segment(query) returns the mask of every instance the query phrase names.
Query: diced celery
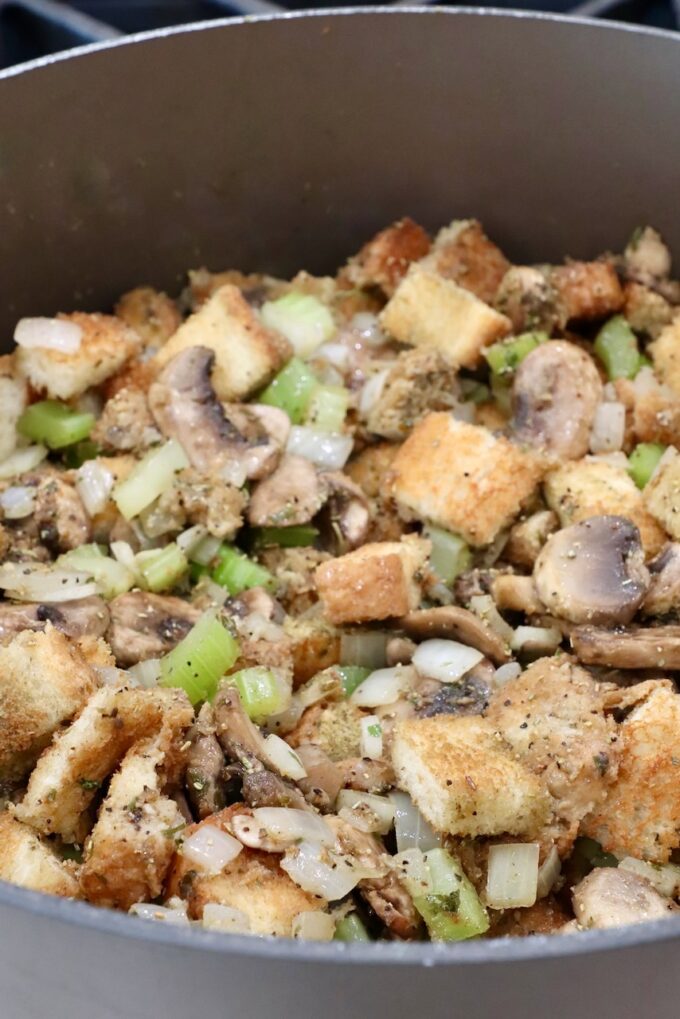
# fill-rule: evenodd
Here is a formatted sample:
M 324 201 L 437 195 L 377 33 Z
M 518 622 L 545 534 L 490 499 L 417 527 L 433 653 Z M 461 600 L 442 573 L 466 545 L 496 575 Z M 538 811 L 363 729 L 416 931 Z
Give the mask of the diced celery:
M 207 566 L 192 561 L 189 566 L 189 577 L 192 583 L 196 583 L 201 577 L 209 574 L 209 570 Z
M 414 904 L 424 920 L 432 939 L 450 941 L 467 939 L 484 933 L 489 927 L 489 919 L 474 887 L 465 874 L 459 862 L 445 850 L 438 848 L 430 851 L 424 855 L 429 871 L 431 892 L 426 895 L 418 894 L 419 889 L 415 886 L 412 891 Z
M 345 387 L 333 385 L 320 385 L 313 393 L 307 414 L 306 423 L 320 430 L 333 433 L 341 431 L 347 412 L 349 404 L 349 392 Z
M 175 586 L 187 571 L 189 566 L 186 556 L 177 544 L 173 542 L 160 549 L 153 549 L 138 553 L 135 558 L 138 569 L 146 588 L 153 592 L 168 590 Z
M 295 525 L 286 527 L 265 527 L 253 530 L 253 543 L 255 548 L 260 548 L 276 546 L 281 547 L 304 547 L 313 545 L 319 534 L 318 529 L 311 525 Z
M 276 376 L 265 390 L 259 395 L 258 402 L 268 405 L 278 407 L 286 412 L 294 424 L 299 424 L 304 420 L 313 394 L 319 385 L 318 380 L 310 368 L 299 359 L 294 356 Z
M 629 324 L 623 316 L 617 315 L 608 320 L 598 333 L 594 345 L 594 352 L 603 364 L 610 379 L 624 378 L 633 379 L 641 367 L 641 360 L 636 336 Z
M 236 595 L 247 589 L 257 586 L 271 588 L 274 584 L 274 578 L 270 572 L 231 546 L 223 544 L 216 555 L 216 563 L 211 572 L 212 579 L 227 590 L 232 595 Z
M 180 687 L 186 692 L 193 704 L 213 697 L 220 679 L 233 665 L 239 654 L 239 644 L 212 610 L 201 617 L 183 640 L 161 660 L 159 684 L 166 687 Z
M 175 474 L 179 471 L 189 466 L 189 461 L 181 445 L 176 440 L 172 439 L 167 442 L 149 451 L 126 478 L 115 485 L 112 493 L 112 497 L 121 513 L 128 520 L 136 516 L 164 492 L 172 486 Z
M 287 698 L 281 684 L 272 670 L 265 667 L 256 666 L 241 670 L 229 676 L 227 682 L 237 688 L 243 708 L 251 719 L 259 720 L 281 712 L 285 708 Z
M 106 598 L 112 598 L 126 592 L 132 588 L 135 582 L 134 574 L 126 567 L 114 559 L 103 554 L 99 546 L 95 544 L 87 544 L 61 555 L 58 560 L 58 565 L 89 574 L 96 583 L 101 594 Z
M 95 422 L 94 414 L 77 411 L 65 404 L 55 400 L 44 400 L 31 405 L 23 412 L 17 424 L 17 428 L 20 433 L 33 441 L 47 445 L 51 449 L 58 449 L 75 444 L 88 436 Z
M 261 310 L 261 318 L 266 326 L 279 332 L 287 338 L 292 345 L 297 355 L 303 358 L 309 357 L 317 348 L 334 334 L 336 329 L 331 312 L 319 299 L 311 295 L 298 292 L 291 292 L 274 301 L 265 302 Z
M 493 375 L 502 377 L 512 374 L 524 358 L 541 343 L 546 342 L 549 338 L 547 333 L 541 332 L 527 332 L 507 340 L 501 341 L 486 349 L 484 356 Z
M 371 940 L 364 924 L 356 912 L 352 912 L 338 921 L 335 930 L 334 940 L 349 942 L 367 942 Z
M 512 412 L 512 393 L 511 376 L 497 376 L 492 374 L 490 378 L 492 397 L 502 411 L 509 416 Z
M 472 554 L 464 539 L 457 535 L 432 525 L 427 525 L 424 530 L 424 534 L 432 543 L 432 550 L 430 558 L 430 564 L 443 583 L 448 584 L 468 568 L 472 560 Z
M 367 677 L 374 670 L 360 666 L 355 666 L 343 665 L 336 668 L 340 676 L 344 693 L 346 697 L 350 697 L 355 690 Z
M 577 884 L 581 880 L 595 868 L 606 867 L 618 867 L 618 858 L 604 850 L 598 841 L 585 836 L 579 836 L 576 840 L 570 857 L 568 861 L 568 878 L 571 885 Z
M 628 471 L 638 488 L 643 489 L 649 481 L 666 449 L 662 444 L 654 443 L 639 443 L 630 454 Z
M 460 379 L 461 390 L 464 401 L 479 404 L 488 401 L 490 397 L 490 391 L 488 386 L 474 379 Z
M 72 446 L 65 448 L 62 455 L 65 466 L 70 469 L 77 469 L 86 461 L 94 459 L 100 455 L 101 451 L 94 442 L 89 439 L 85 439 Z

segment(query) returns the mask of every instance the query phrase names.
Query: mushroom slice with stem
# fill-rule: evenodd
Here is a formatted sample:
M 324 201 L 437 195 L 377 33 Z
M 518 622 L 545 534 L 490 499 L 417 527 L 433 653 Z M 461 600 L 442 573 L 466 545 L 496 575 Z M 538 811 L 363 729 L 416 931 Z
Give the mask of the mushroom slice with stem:
M 596 625 L 629 623 L 642 602 L 649 586 L 649 575 L 645 562 L 638 528 L 627 518 L 606 515 L 592 517 L 556 532 L 550 537 L 537 559 L 534 570 L 534 580 L 539 598 L 552 614 L 578 624 L 588 623 Z
M 511 656 L 508 647 L 499 634 L 494 631 L 486 622 L 472 612 L 459 606 L 450 605 L 416 610 L 403 617 L 399 624 L 407 635 L 417 640 L 440 638 L 456 640 L 476 649 L 498 665 L 509 660 Z
M 314 466 L 309 460 L 293 455 L 285 455 L 274 473 L 257 485 L 253 492 L 248 511 L 249 523 L 253 526 L 286 526 L 308 523 L 324 504 L 328 496 L 328 485 L 323 476 L 318 474 Z
M 371 517 L 368 499 L 361 488 L 347 476 L 340 471 L 323 473 L 323 481 L 327 484 L 330 494 L 321 514 L 319 522 L 322 528 L 331 532 L 331 545 L 336 546 L 336 554 L 340 555 L 359 547 L 366 541 L 370 527 Z
M 582 663 L 629 670 L 644 669 L 680 669 L 680 625 L 665 625 L 653 627 L 633 627 L 626 630 L 613 630 L 604 627 L 582 626 L 573 629 L 570 638 L 574 652 Z
M 645 878 L 621 868 L 601 867 L 594 870 L 576 886 L 573 892 L 573 905 L 577 921 L 580 927 L 601 929 L 654 920 L 671 916 L 677 910 L 671 900 L 659 894 Z
M 670 543 L 649 565 L 651 583 L 641 608 L 642 614 L 646 616 L 662 616 L 680 609 L 680 543 Z

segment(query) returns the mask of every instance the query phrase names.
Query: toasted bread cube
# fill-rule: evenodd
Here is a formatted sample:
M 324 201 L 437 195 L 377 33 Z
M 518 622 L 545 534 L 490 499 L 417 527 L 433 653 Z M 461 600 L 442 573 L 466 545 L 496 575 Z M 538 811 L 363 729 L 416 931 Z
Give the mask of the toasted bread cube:
M 677 751 L 680 746 L 680 696 L 670 689 L 658 687 L 625 719 L 620 728 L 622 746 L 619 773 L 604 803 L 587 819 L 582 828 L 583 832 L 601 843 L 604 849 L 620 856 L 631 856 L 655 863 L 668 862 L 672 851 L 680 847 L 680 759 Z
M 658 465 L 657 469 L 643 491 L 643 498 L 647 509 L 653 516 L 675 540 L 680 539 L 680 454 L 674 446 L 669 446 Z
M 459 391 L 456 371 L 443 355 L 435 349 L 422 348 L 405 351 L 400 354 L 387 374 L 381 393 L 368 415 L 367 427 L 370 432 L 389 439 L 401 440 L 411 431 L 414 425 L 429 411 L 450 410 L 456 405 Z
M 294 729 L 286 735 L 287 742 L 293 747 L 309 744 L 319 747 L 332 761 L 341 761 L 361 757 L 361 719 L 365 716 L 365 712 L 346 700 L 319 703 L 312 706 L 305 711 Z
M 445 354 L 456 367 L 474 368 L 479 364 L 483 348 L 510 332 L 511 325 L 508 319 L 477 298 L 474 294 L 430 269 L 414 263 L 379 317 L 383 328 L 401 342 L 418 347 L 432 347 Z
M 680 396 L 680 315 L 676 315 L 670 323 L 662 329 L 656 340 L 646 348 L 652 358 L 655 371 L 662 381 L 672 389 L 676 394 Z
M 459 421 L 446 413 L 431 413 L 420 422 L 400 448 L 391 465 L 392 492 L 402 510 L 420 519 L 430 521 L 448 530 L 457 532 L 470 544 L 480 546 L 490 544 L 500 531 L 511 523 L 534 492 L 545 471 L 542 459 L 535 453 L 523 450 L 503 437 L 495 437 L 486 428 Z
M 292 348 L 285 338 L 265 328 L 238 288 L 229 283 L 221 287 L 195 312 L 187 319 L 159 351 L 153 362 L 159 367 L 164 366 L 182 350 L 195 346 L 207 347 L 215 352 L 215 363 L 212 374 L 212 383 L 218 397 L 224 401 L 243 399 L 266 384 L 292 355 Z
M 680 445 L 680 398 L 666 386 L 652 387 L 639 394 L 635 393 L 633 384 L 627 383 L 633 390 L 634 399 L 630 418 L 635 441 L 657 443 L 665 445 Z
M 26 348 L 18 347 L 15 355 L 19 369 L 28 379 L 34 389 L 46 393 L 49 397 L 67 400 L 80 395 L 87 389 L 98 385 L 116 373 L 140 349 L 141 343 L 140 337 L 117 317 L 95 313 L 74 312 L 66 315 L 62 314 L 57 318 L 77 324 L 82 330 L 81 344 L 77 351 L 67 354 L 57 350 L 41 347 Z
M 539 779 L 514 757 L 508 745 L 489 722 L 478 716 L 439 716 L 403 721 L 396 726 L 392 747 L 392 758 L 399 787 L 408 792 L 423 815 L 436 831 L 471 837 L 507 833 L 519 835 L 535 833 L 545 821 L 548 811 L 548 797 Z
M 304 619 L 286 616 L 284 627 L 291 651 L 293 664 L 293 685 L 296 687 L 310 679 L 320 671 L 340 662 L 341 635 L 337 629 L 321 618 L 315 617 Z
M 565 321 L 597 319 L 614 314 L 620 310 L 624 302 L 624 294 L 613 266 L 607 261 L 582 262 L 578 261 L 569 261 L 564 265 L 553 268 L 549 279 L 557 293 Z
M 30 777 L 26 794 L 16 809 L 17 817 L 45 834 L 58 834 L 67 842 L 81 841 L 89 826 L 85 813 L 104 780 L 111 774 L 130 747 L 138 740 L 162 729 L 182 731 L 191 724 L 193 712 L 184 692 L 180 690 L 125 688 L 106 686 L 94 693 L 77 719 L 42 755 Z
M 674 308 L 662 295 L 642 284 L 634 281 L 629 281 L 623 286 L 625 302 L 622 311 L 631 326 L 634 330 L 645 334 L 653 339 L 657 338 L 665 327 L 673 320 Z
M 379 542 L 367 544 L 345 555 L 322 563 L 315 571 L 317 589 L 323 601 L 327 618 L 334 624 L 369 621 L 401 616 L 419 605 L 421 593 L 418 575 L 430 552 L 430 541 L 413 536 L 406 536 L 399 542 Z
M 0 813 L 0 879 L 32 890 L 65 897 L 79 897 L 80 893 L 78 883 L 70 868 L 58 858 L 53 849 L 42 841 L 34 830 L 13 818 L 10 812 L 6 811 Z
M 638 527 L 647 559 L 656 555 L 664 545 L 667 539 L 663 530 L 645 506 L 642 494 L 626 471 L 601 460 L 586 458 L 579 461 L 572 461 L 549 473 L 545 480 L 544 491 L 547 504 L 558 516 L 562 528 L 595 515 L 618 515 L 628 518 Z
M 118 772 L 113 776 L 97 822 L 88 840 L 84 863 L 80 875 L 80 886 L 85 899 L 102 906 L 127 909 L 135 902 L 152 900 L 160 895 L 175 851 L 175 837 L 184 826 L 184 818 L 175 802 L 163 794 L 165 752 L 162 739 L 157 736 L 136 744 L 126 755 Z
M 400 281 L 406 273 L 410 264 L 424 257 L 430 248 L 430 240 L 425 230 L 412 220 L 406 217 L 381 231 L 361 248 L 358 254 L 351 258 L 340 276 L 351 285 L 358 287 L 379 287 L 388 297 L 393 294 Z
M 7 645 L 0 647 L 0 778 L 11 781 L 21 778 L 32 766 L 57 729 L 76 714 L 96 688 L 97 680 L 95 674 L 76 645 L 49 623 L 44 632 L 25 631 L 19 634 Z
M 4 460 L 14 451 L 17 441 L 16 424 L 27 404 L 28 388 L 25 380 L 16 374 L 14 355 L 2 355 L 0 359 L 0 407 L 2 411 L 0 418 L 0 461 Z
M 511 265 L 501 251 L 485 234 L 479 222 L 475 220 L 455 220 L 437 234 L 430 254 L 421 260 L 421 265 L 458 284 L 488 304 L 493 302 L 501 282 Z
M 157 348 L 163 345 L 180 326 L 182 319 L 175 302 L 164 293 L 149 287 L 138 287 L 122 295 L 115 307 L 115 314 L 139 335 L 145 347 Z

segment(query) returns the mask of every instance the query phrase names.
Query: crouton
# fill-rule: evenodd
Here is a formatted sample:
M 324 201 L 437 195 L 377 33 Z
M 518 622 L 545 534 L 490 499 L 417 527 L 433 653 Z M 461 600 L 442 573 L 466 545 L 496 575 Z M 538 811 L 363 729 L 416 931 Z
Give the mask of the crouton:
M 515 754 L 545 785 L 553 801 L 553 818 L 548 832 L 562 854 L 569 850 L 577 834 L 581 820 L 606 798 L 607 790 L 617 773 L 619 749 L 615 723 L 604 712 L 605 689 L 584 670 L 564 657 L 540 659 L 494 694 L 485 713 L 489 722 L 511 746 Z
M 367 419 L 368 431 L 389 439 L 401 440 L 428 411 L 442 411 L 452 409 L 456 404 L 459 391 L 456 371 L 443 355 L 435 349 L 422 348 L 402 352 L 388 372 L 381 394 L 371 409 Z
M 547 504 L 558 516 L 562 527 L 597 515 L 616 515 L 628 518 L 638 527 L 647 559 L 658 553 L 667 540 L 665 533 L 646 507 L 641 493 L 625 469 L 619 468 L 600 460 L 586 458 L 582 460 L 567 463 L 548 474 L 545 480 L 544 493 Z
M 349 701 L 344 700 L 316 704 L 306 710 L 295 728 L 285 736 L 287 741 L 293 748 L 305 744 L 312 744 L 318 747 L 333 761 L 342 761 L 360 756 L 361 734 L 361 720 L 365 713 Z
M 379 542 L 367 544 L 352 552 L 321 564 L 315 571 L 317 590 L 324 603 L 325 614 L 332 623 L 361 622 L 401 616 L 418 606 L 420 599 L 419 572 L 425 564 L 430 551 L 430 542 L 415 536 L 407 536 L 400 542 Z
M 484 428 L 459 421 L 445 413 L 432 413 L 422 420 L 401 447 L 392 464 L 392 492 L 401 510 L 460 534 L 469 543 L 479 546 L 491 543 L 500 531 L 509 525 L 532 496 L 545 471 L 542 457 L 532 452 L 524 451 L 503 437 L 495 437 Z
M 680 759 L 677 752 L 680 742 L 680 696 L 666 687 L 657 687 L 625 720 L 620 727 L 622 747 L 618 777 L 605 800 L 583 824 L 583 832 L 601 843 L 604 849 L 620 856 L 631 856 L 655 863 L 668 862 L 672 851 L 680 847 Z
M 306 892 L 296 885 L 280 867 L 278 855 L 245 848 L 218 874 L 210 874 L 197 870 L 196 866 L 178 852 L 167 884 L 167 896 L 178 895 L 187 900 L 189 917 L 199 920 L 207 903 L 216 903 L 234 908 L 246 914 L 249 920 L 251 934 L 291 937 L 293 920 L 300 912 L 323 909 L 327 904 L 324 900 Z M 245 812 L 244 805 L 237 804 L 187 829 L 184 834 L 186 839 L 200 827 L 215 827 L 233 835 L 230 821 L 234 814 Z
M 314 575 L 316 569 L 320 564 L 328 561 L 332 558 L 329 553 L 309 547 L 289 548 L 272 547 L 263 549 L 260 555 L 260 561 L 276 578 L 277 598 L 288 614 L 299 616 L 318 602 L 318 597 Z
M 664 328 L 673 320 L 674 308 L 662 295 L 638 282 L 629 281 L 624 286 L 624 305 L 622 311 L 628 322 L 635 331 L 656 339 Z
M 24 631 L 0 649 L 0 778 L 11 781 L 21 778 L 32 766 L 57 729 L 77 713 L 97 686 L 96 676 L 78 648 L 49 623 L 43 632 Z
M 103 450 L 114 453 L 123 451 L 140 450 L 160 441 L 161 437 L 150 411 L 145 392 L 135 387 L 127 386 L 118 391 L 112 398 L 107 401 L 90 435 L 93 442 Z
M 16 809 L 17 817 L 45 834 L 59 834 L 67 842 L 81 841 L 88 828 L 88 819 L 83 816 L 104 781 L 133 744 L 161 728 L 180 731 L 192 722 L 193 712 L 184 692 L 180 690 L 121 688 L 109 686 L 100 689 L 93 694 L 76 720 L 41 756 L 30 778 L 25 796 Z
M 125 909 L 140 901 L 151 901 L 160 895 L 175 849 L 175 838 L 185 825 L 184 819 L 176 803 L 163 794 L 164 776 L 162 772 L 165 756 L 162 739 L 157 736 L 134 745 L 124 758 L 119 771 L 113 776 L 97 822 L 87 842 L 84 861 L 79 880 L 84 897 L 97 905 Z
M 563 314 L 564 323 L 572 321 L 597 319 L 612 315 L 621 309 L 624 301 L 624 294 L 615 271 L 610 263 L 603 261 L 584 262 L 576 261 L 568 261 L 565 265 L 554 267 L 550 274 L 550 281 L 557 293 Z
M 559 526 L 557 515 L 551 510 L 539 510 L 513 526 L 503 552 L 503 559 L 521 567 L 532 570 L 537 557 L 548 538 Z
M 439 716 L 403 721 L 397 724 L 392 747 L 392 758 L 399 787 L 408 792 L 423 815 L 437 831 L 469 837 L 507 833 L 519 835 L 535 833 L 545 821 L 548 810 L 548 799 L 537 777 L 513 756 L 509 746 L 488 721 L 477 716 Z
M 356 483 L 361 487 L 368 498 L 372 499 L 381 495 L 385 488 L 385 478 L 394 459 L 400 447 L 396 444 L 385 442 L 382 442 L 368 446 L 350 460 L 345 469 L 345 473 Z
M 145 347 L 159 348 L 178 330 L 182 320 L 175 302 L 164 293 L 147 286 L 141 286 L 123 294 L 115 306 L 115 312 L 118 317 L 137 333 Z
M 680 396 L 680 315 L 676 315 L 670 323 L 662 329 L 657 338 L 648 346 L 647 351 L 652 358 L 655 371 L 662 381 Z
M 226 270 L 214 273 L 205 268 L 188 271 L 189 284 L 188 293 L 194 310 L 208 300 L 219 289 L 226 284 L 236 286 L 251 305 L 258 306 L 266 300 L 275 299 L 287 292 L 288 286 L 286 282 L 273 277 L 257 273 L 245 274 L 237 270 Z
M 423 228 L 409 218 L 404 218 L 381 231 L 361 248 L 358 254 L 351 258 L 341 274 L 341 282 L 358 287 L 378 287 L 389 297 L 393 294 L 396 287 L 407 271 L 410 264 L 422 258 L 430 248 L 430 240 Z
M 4 460 L 14 451 L 17 441 L 16 423 L 27 405 L 28 388 L 24 379 L 16 376 L 14 372 L 15 359 L 13 355 L 5 355 L 0 358 L 0 405 L 2 412 L 0 419 L 0 461 Z
M 322 670 L 340 662 L 340 632 L 321 618 L 300 619 L 287 616 L 284 622 L 284 629 L 289 641 L 293 664 L 293 683 L 296 688 Z
M 400 284 L 380 316 L 381 326 L 400 342 L 419 347 L 434 347 L 447 356 L 454 366 L 472 368 L 479 364 L 483 348 L 510 332 L 511 324 L 509 320 L 454 282 L 418 265 L 413 265 Z
M 563 314 L 558 305 L 557 293 L 550 281 L 549 267 L 519 266 L 512 266 L 505 275 L 499 286 L 494 303 L 495 308 L 510 319 L 514 332 L 519 333 L 529 330 L 542 330 L 552 335 L 556 325 L 561 322 Z
M 680 398 L 666 386 L 651 387 L 640 393 L 635 395 L 631 418 L 633 431 L 637 442 L 659 443 L 665 445 L 680 445 Z
M 492 304 L 502 279 L 510 268 L 510 264 L 501 251 L 485 234 L 479 222 L 475 220 L 457 220 L 438 232 L 430 254 L 421 260 L 421 265 L 458 284 L 486 303 Z
M 118 371 L 139 350 L 141 343 L 139 336 L 117 317 L 101 314 L 74 313 L 57 316 L 78 326 L 82 329 L 81 345 L 77 351 L 68 354 L 51 348 L 39 347 L 30 348 L 18 347 L 16 353 L 17 365 L 36 391 L 46 392 L 49 397 L 67 400 L 80 395 L 87 389 L 98 385 Z
M 662 458 L 654 474 L 643 490 L 643 497 L 646 508 L 665 529 L 672 538 L 676 540 L 680 539 L 680 454 L 674 446 L 669 446 Z
M 181 351 L 188 347 L 197 346 L 207 347 L 215 352 L 215 364 L 212 375 L 212 383 L 217 396 L 224 401 L 243 399 L 264 385 L 292 355 L 292 348 L 285 338 L 265 328 L 237 287 L 227 284 L 218 289 L 199 309 L 186 320 L 155 356 L 154 362 L 159 368 L 165 365 Z
M 32 890 L 65 897 L 79 897 L 80 893 L 78 883 L 69 866 L 60 860 L 51 847 L 44 843 L 36 834 L 34 830 L 14 819 L 9 811 L 0 813 L 0 879 Z

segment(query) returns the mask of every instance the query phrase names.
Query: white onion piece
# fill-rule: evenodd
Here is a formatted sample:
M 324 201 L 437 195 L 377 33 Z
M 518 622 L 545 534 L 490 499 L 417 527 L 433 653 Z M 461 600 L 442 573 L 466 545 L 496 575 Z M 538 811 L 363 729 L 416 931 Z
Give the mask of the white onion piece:
M 0 463 L 0 480 L 13 478 L 37 467 L 47 456 L 47 448 L 41 445 L 31 445 L 17 450 Z
M 643 366 L 637 373 L 633 382 L 636 397 L 639 398 L 659 390 L 661 387 L 651 366 Z
M 456 404 L 451 411 L 452 417 L 456 420 L 468 423 L 475 423 L 476 417 L 476 405 L 472 402 L 462 402 Z
M 354 332 L 358 334 L 363 344 L 372 347 L 380 347 L 386 343 L 386 337 L 380 326 L 377 316 L 369 312 L 360 312 L 354 315 L 350 323 L 350 327 Z
M 381 669 L 373 672 L 358 686 L 351 696 L 350 701 L 358 707 L 375 707 L 393 703 L 410 685 L 412 671 L 402 665 L 389 668 Z
M 217 903 L 208 903 L 203 907 L 202 926 L 207 929 L 224 933 L 239 934 L 249 934 L 251 930 L 249 916 L 240 910 Z
M 434 831 L 407 794 L 393 789 L 389 796 L 395 808 L 395 829 L 397 848 L 400 853 L 406 850 L 417 849 L 424 852 L 441 846 L 441 837 Z
M 211 535 L 207 535 L 191 552 L 191 557 L 192 561 L 207 566 L 212 561 L 220 547 L 222 540 Z
M 88 573 L 34 565 L 8 563 L 0 568 L 0 587 L 10 594 L 12 598 L 23 601 L 57 602 L 65 602 L 93 596 L 98 593 L 97 584 L 91 581 Z
M 613 452 L 621 450 L 624 440 L 626 417 L 626 408 L 621 402 L 601 402 L 596 409 L 590 437 L 590 451 L 596 454 Z
M 343 789 L 338 793 L 336 806 L 339 816 L 360 830 L 371 833 L 386 834 L 393 827 L 395 815 L 395 806 L 389 797 Z
M 512 661 L 503 664 L 496 669 L 494 673 L 493 682 L 496 687 L 502 686 L 506 683 L 518 677 L 522 671 L 521 666 L 517 661 Z
M 493 908 L 499 909 L 525 907 L 533 905 L 537 897 L 539 847 L 537 843 L 496 844 L 489 848 L 486 893 L 487 903 Z
M 310 810 L 291 808 L 264 807 L 254 809 L 251 814 L 236 815 L 232 820 L 232 826 L 238 838 L 246 845 L 252 848 L 259 848 L 263 841 L 262 832 L 272 847 L 269 851 L 283 851 L 300 840 L 308 843 L 328 846 L 334 844 L 335 836 L 332 830 L 321 817 Z
M 114 477 L 111 471 L 95 459 L 87 461 L 81 465 L 76 474 L 76 480 L 75 487 L 84 506 L 89 515 L 93 516 L 103 511 L 107 503 L 114 484 Z
M 336 342 L 326 342 L 316 349 L 314 356 L 315 359 L 319 358 L 323 359 L 342 371 L 345 371 L 349 366 L 350 353 L 348 349 L 344 344 Z
M 420 644 L 413 655 L 412 663 L 421 675 L 447 683 L 455 682 L 460 679 L 483 659 L 482 653 L 476 649 L 467 646 L 453 640 L 431 639 Z
M 305 911 L 298 914 L 294 919 L 292 925 L 292 931 L 293 937 L 301 940 L 332 941 L 335 933 L 335 920 L 330 914 L 319 911 Z
M 186 913 L 186 905 L 184 911 L 177 908 L 172 908 L 165 906 L 154 905 L 153 903 L 134 903 L 129 910 L 129 914 L 144 919 L 162 921 L 169 923 L 184 925 L 189 923 Z
M 431 893 L 432 889 L 431 873 L 423 851 L 416 848 L 412 848 L 400 852 L 392 858 L 392 866 L 403 879 L 412 894 L 426 895 Z
M 382 394 L 389 373 L 389 369 L 384 369 L 368 377 L 361 390 L 358 407 L 361 416 L 365 419 L 377 404 Z
M 548 855 L 538 871 L 537 888 L 537 899 L 543 898 L 549 894 L 559 877 L 561 872 L 561 863 L 559 855 L 555 846 L 552 846 Z
M 296 781 L 307 777 L 307 773 L 301 760 L 295 751 L 290 747 L 286 741 L 274 734 L 269 734 L 264 741 L 264 748 L 267 759 L 281 775 Z
M 137 562 L 134 551 L 129 543 L 124 541 L 115 541 L 110 544 L 110 550 L 113 556 L 119 563 L 127 568 L 136 576 L 138 576 Z
M 0 503 L 5 519 L 21 519 L 33 513 L 35 506 L 35 499 L 36 491 L 34 487 L 24 486 L 10 486 L 4 492 L 0 493 Z
M 128 668 L 127 672 L 134 680 L 137 685 L 144 688 L 153 688 L 157 686 L 160 675 L 160 658 L 151 658 L 140 662 Z
M 360 753 L 362 757 L 377 760 L 383 756 L 383 733 L 380 719 L 375 714 L 361 718 L 360 723 Z
M 343 632 L 341 636 L 340 653 L 341 664 L 357 666 L 373 669 L 379 669 L 386 665 L 386 647 L 388 639 L 388 634 L 380 631 L 366 630 L 367 631 Z
M 490 595 L 475 595 L 470 598 L 469 605 L 471 611 L 481 619 L 503 639 L 507 644 L 511 641 L 514 634 L 514 630 L 500 614 L 494 601 Z
M 247 479 L 246 467 L 241 459 L 235 459 L 228 462 L 221 468 L 220 473 L 223 480 L 234 487 L 242 488 Z
M 287 850 L 282 859 L 280 865 L 297 885 L 307 892 L 320 896 L 328 901 L 334 901 L 344 898 L 366 874 L 361 869 L 343 857 L 329 852 L 328 848 L 319 844 L 302 840 L 298 845 Z
M 204 540 L 207 534 L 207 530 L 203 525 L 197 524 L 180 533 L 175 539 L 176 543 L 186 556 L 193 558 L 192 554 Z
M 325 470 L 339 470 L 345 465 L 353 449 L 353 438 L 349 435 L 327 432 L 307 426 L 292 426 L 287 444 L 287 452 L 306 459 Z
M 624 857 L 619 864 L 619 868 L 636 874 L 650 882 L 659 893 L 670 898 L 676 898 L 680 892 L 680 866 L 672 864 L 653 864 L 631 857 Z
M 114 666 L 94 666 L 94 670 L 103 685 L 112 686 L 138 686 L 137 682 L 133 678 L 131 682 L 127 672 Z
M 14 339 L 17 344 L 25 349 L 42 348 L 55 350 L 65 354 L 74 354 L 80 349 L 83 333 L 81 327 L 74 323 L 63 319 L 36 317 L 22 319 L 18 322 L 14 332 Z
M 512 651 L 520 651 L 529 643 L 532 651 L 550 653 L 557 649 L 561 643 L 563 638 L 560 630 L 554 627 L 545 627 L 525 626 L 521 625 L 516 628 L 511 644 Z
M 182 843 L 182 855 L 191 862 L 211 874 L 218 874 L 241 853 L 244 845 L 237 839 L 213 825 L 202 825 Z

